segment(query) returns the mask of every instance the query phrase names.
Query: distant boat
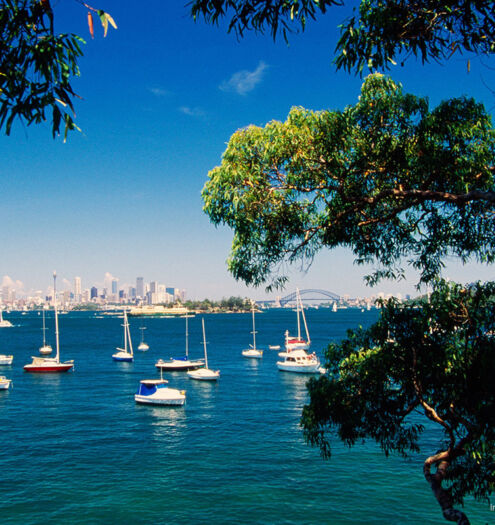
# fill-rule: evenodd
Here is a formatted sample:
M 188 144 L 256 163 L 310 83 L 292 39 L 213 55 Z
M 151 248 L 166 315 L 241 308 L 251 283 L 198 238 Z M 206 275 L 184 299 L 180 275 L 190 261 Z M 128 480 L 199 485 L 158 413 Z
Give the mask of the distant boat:
M 270 345 L 267 347 L 271 350 L 280 350 L 281 346 L 279 345 Z
M 42 312 L 43 328 L 42 326 L 43 334 L 43 344 L 39 349 L 40 354 L 45 355 L 50 354 L 52 351 L 52 347 L 46 343 L 46 340 L 45 333 L 47 329 L 45 325 L 45 312 L 44 308 Z
M 3 390 L 9 389 L 10 386 L 12 382 L 12 380 L 8 379 L 4 376 L 0 376 L 0 389 L 5 389 Z
M 208 368 L 208 362 L 207 355 L 205 331 L 204 318 L 202 318 L 203 341 L 204 349 L 204 353 L 205 367 L 196 369 L 188 371 L 187 374 L 191 379 L 213 381 L 218 379 L 220 375 L 220 371 L 218 370 L 215 371 Z
M 258 359 L 262 358 L 263 354 L 263 350 L 257 349 L 256 346 L 256 340 L 255 319 L 255 314 L 254 303 L 252 306 L 252 321 L 253 329 L 251 333 L 253 334 L 253 343 L 249 349 L 242 350 L 242 355 L 245 357 Z
M 140 327 L 141 333 L 141 341 L 137 348 L 138 350 L 142 351 L 146 351 L 149 349 L 149 345 L 148 344 L 144 342 L 144 330 L 146 330 L 146 327 L 142 326 Z
M 58 373 L 71 370 L 74 366 L 74 360 L 63 362 L 60 361 L 59 332 L 58 323 L 58 316 L 56 300 L 56 274 L 55 271 L 53 275 L 54 279 L 54 307 L 55 327 L 56 349 L 56 357 L 46 357 L 32 356 L 32 362 L 24 366 L 24 370 L 27 372 L 38 373 Z
M 133 353 L 132 342 L 129 329 L 129 324 L 127 316 L 127 312 L 124 308 L 124 324 L 122 325 L 124 328 L 124 349 L 117 347 L 118 352 L 112 355 L 113 361 L 128 362 L 133 362 Z
M 13 361 L 13 355 L 0 355 L 0 365 L 11 365 Z
M 332 311 L 335 312 L 337 312 L 338 308 L 337 309 L 337 304 L 338 303 L 334 302 L 332 307 Z
M 185 315 L 186 322 L 185 323 L 185 356 L 176 358 L 172 357 L 167 361 L 159 359 L 155 365 L 159 369 L 167 371 L 185 371 L 197 369 L 204 366 L 204 359 L 190 360 L 188 354 L 188 320 L 189 316 Z
M 3 319 L 3 312 L 1 308 L 0 310 L 0 327 L 11 327 L 13 326 L 11 322 Z
M 296 289 L 296 303 L 297 325 L 297 337 L 290 336 L 288 329 L 285 333 L 285 348 L 286 352 L 290 352 L 294 350 L 305 350 L 309 349 L 311 343 L 308 329 L 304 312 L 304 308 L 302 302 L 299 291 L 299 289 Z M 306 334 L 306 339 L 301 338 L 301 327 L 300 318 L 302 317 Z

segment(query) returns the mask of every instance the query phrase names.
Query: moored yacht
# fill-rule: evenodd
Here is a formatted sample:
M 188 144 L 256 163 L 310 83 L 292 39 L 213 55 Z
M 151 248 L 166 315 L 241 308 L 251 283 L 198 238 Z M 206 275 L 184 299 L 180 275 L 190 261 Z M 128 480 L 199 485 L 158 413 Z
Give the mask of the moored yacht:
M 137 393 L 134 395 L 136 403 L 158 405 L 165 405 L 180 406 L 184 404 L 186 396 L 185 397 L 186 392 L 183 390 L 174 389 L 167 386 L 168 381 L 161 379 L 146 379 L 140 381 Z
M 55 328 L 56 350 L 56 357 L 46 357 L 32 356 L 32 362 L 24 366 L 24 370 L 27 372 L 40 373 L 57 373 L 71 370 L 74 366 L 74 362 L 73 360 L 62 362 L 60 360 L 59 332 L 58 323 L 58 317 L 56 299 L 56 271 L 53 275 L 54 279 L 54 306 Z
M 301 373 L 324 373 L 324 369 L 320 366 L 320 362 L 315 353 L 309 354 L 304 350 L 298 349 L 287 353 L 286 354 L 283 361 L 277 361 L 277 367 L 282 371 Z

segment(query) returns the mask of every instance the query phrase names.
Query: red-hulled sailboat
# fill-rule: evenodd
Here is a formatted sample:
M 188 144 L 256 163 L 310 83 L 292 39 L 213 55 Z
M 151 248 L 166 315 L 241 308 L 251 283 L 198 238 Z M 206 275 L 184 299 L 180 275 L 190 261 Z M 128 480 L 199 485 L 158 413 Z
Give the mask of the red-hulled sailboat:
M 74 360 L 60 362 L 59 336 L 57 307 L 56 298 L 56 271 L 53 275 L 54 279 L 54 303 L 55 325 L 56 351 L 55 357 L 48 357 L 32 356 L 32 362 L 24 366 L 24 370 L 27 372 L 40 373 L 56 373 L 70 371 L 74 366 Z

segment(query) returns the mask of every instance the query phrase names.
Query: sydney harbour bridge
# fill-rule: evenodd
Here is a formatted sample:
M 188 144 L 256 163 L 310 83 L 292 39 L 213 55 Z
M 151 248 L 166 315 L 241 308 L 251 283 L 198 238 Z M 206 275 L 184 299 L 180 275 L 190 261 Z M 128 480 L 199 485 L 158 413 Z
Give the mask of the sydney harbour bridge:
M 323 301 L 332 302 L 340 300 L 340 296 L 332 292 L 324 290 L 318 289 L 306 289 L 302 290 L 298 290 L 302 301 L 312 302 L 319 301 Z M 280 297 L 280 299 L 271 300 L 257 301 L 258 304 L 270 304 L 279 303 L 282 307 L 289 303 L 295 303 L 297 295 L 297 292 L 292 292 L 284 297 Z

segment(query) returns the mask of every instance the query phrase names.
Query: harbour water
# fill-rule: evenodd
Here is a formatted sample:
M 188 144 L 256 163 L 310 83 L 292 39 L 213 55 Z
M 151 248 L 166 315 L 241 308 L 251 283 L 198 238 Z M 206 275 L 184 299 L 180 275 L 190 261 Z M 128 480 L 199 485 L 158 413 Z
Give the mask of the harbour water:
M 0 373 L 14 380 L 14 389 L 0 392 L 0 461 L 1 483 L 0 515 L 2 524 L 95 524 L 104 523 L 195 524 L 207 523 L 300 524 L 419 524 L 443 522 L 440 510 L 422 475 L 423 459 L 437 448 L 425 437 L 423 453 L 411 458 L 385 457 L 374 443 L 360 444 L 350 450 L 334 439 L 332 460 L 323 462 L 317 450 L 305 445 L 298 422 L 306 397 L 307 376 L 281 372 L 276 369 L 277 352 L 268 350 L 268 345 L 283 344 L 284 330 L 296 331 L 295 313 L 289 310 L 269 310 L 256 316 L 257 346 L 266 350 L 261 360 L 243 358 L 240 351 L 251 343 L 251 313 L 205 315 L 210 368 L 222 370 L 218 383 L 195 382 L 179 372 L 165 374 L 171 386 L 188 391 L 184 408 L 137 406 L 133 397 L 140 379 L 158 377 L 154 364 L 157 359 L 183 354 L 185 319 L 146 319 L 145 341 L 151 346 L 149 352 L 135 352 L 135 363 L 114 363 L 110 357 L 122 340 L 122 319 L 79 312 L 59 316 L 62 360 L 75 359 L 75 372 L 57 375 L 26 374 L 22 368 L 42 343 L 41 317 L 35 312 L 7 316 L 16 326 L 0 330 L 0 353 L 15 354 L 12 367 L 1 367 Z M 314 350 L 321 356 L 328 341 L 342 338 L 348 328 L 368 325 L 377 318 L 377 311 L 320 309 L 306 311 Z M 465 509 L 472 523 L 495 523 L 495 514 L 488 504 L 468 500 Z M 190 357 L 202 357 L 200 315 L 189 320 Z M 135 348 L 140 342 L 140 319 L 129 320 Z M 47 318 L 47 341 L 54 346 L 52 311 Z

